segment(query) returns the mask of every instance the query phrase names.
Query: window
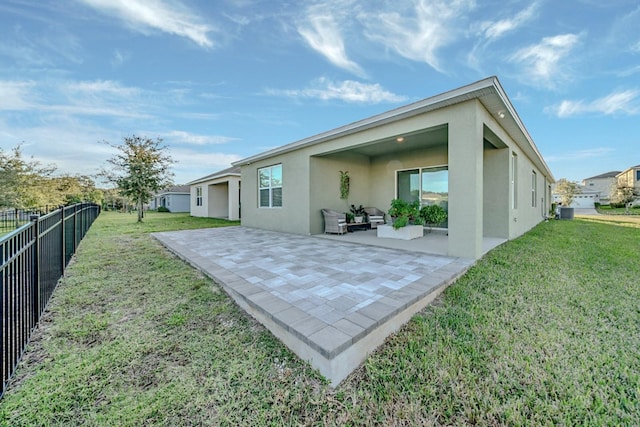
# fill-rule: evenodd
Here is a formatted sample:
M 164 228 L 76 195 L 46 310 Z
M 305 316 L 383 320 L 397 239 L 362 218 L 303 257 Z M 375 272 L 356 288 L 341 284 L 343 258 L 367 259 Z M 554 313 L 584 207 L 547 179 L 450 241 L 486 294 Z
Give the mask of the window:
M 196 188 L 196 206 L 202 206 L 202 201 L 203 203 L 202 196 L 202 188 L 203 187 L 199 186 L 197 187 Z
M 258 169 L 259 191 L 259 207 L 271 208 L 276 207 L 282 207 L 282 165 L 280 164 L 264 168 Z
M 517 210 L 517 200 L 518 196 L 517 189 L 517 154 L 512 152 L 511 173 L 512 196 L 512 208 Z
M 636 170 L 636 181 L 640 181 L 640 170 Z
M 532 171 L 532 180 L 531 184 L 532 200 L 532 207 L 536 207 L 537 205 L 537 175 L 535 171 Z

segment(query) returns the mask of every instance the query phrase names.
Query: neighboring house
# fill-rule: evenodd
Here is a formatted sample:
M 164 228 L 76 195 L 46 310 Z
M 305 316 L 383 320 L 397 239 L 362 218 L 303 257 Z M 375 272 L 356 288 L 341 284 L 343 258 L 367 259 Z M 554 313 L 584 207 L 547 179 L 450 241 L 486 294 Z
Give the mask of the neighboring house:
M 636 194 L 640 194 L 640 165 L 636 165 L 625 170 L 617 175 L 616 174 L 617 183 L 618 187 L 632 187 L 636 190 Z M 634 206 L 640 204 L 640 197 L 633 202 Z
M 236 220 L 240 219 L 240 167 L 231 167 L 195 180 L 189 183 L 190 188 L 191 206 L 191 216 L 206 217 L 222 218 L 232 220 Z
M 165 189 L 154 195 L 149 204 L 149 208 L 153 210 L 157 209 L 159 207 L 166 207 L 171 212 L 190 212 L 189 197 L 189 185 L 183 185 L 181 186 L 175 186 Z
M 436 194 L 445 199 L 448 212 L 448 255 L 478 259 L 483 254 L 483 237 L 512 239 L 524 233 L 543 220 L 550 207 L 553 176 L 496 77 L 490 78 L 259 154 L 234 163 L 241 168 L 244 187 L 242 194 L 242 222 L 244 226 L 308 235 L 323 233 L 322 207 L 345 212 L 346 204 L 339 194 L 340 171 L 349 171 L 351 184 L 348 202 L 388 210 L 392 198 L 419 199 L 426 204 L 425 194 Z
M 595 203 L 601 203 L 601 197 L 599 191 L 593 191 L 589 189 L 579 185 L 579 193 L 575 195 L 572 202 L 569 206 L 574 208 L 581 209 L 595 209 Z M 553 203 L 561 203 L 561 197 L 553 192 Z
M 616 175 L 616 178 L 618 186 L 622 186 L 633 187 L 640 191 L 640 164 L 629 168 L 622 172 Z
M 582 185 L 586 191 L 597 192 L 599 196 L 599 203 L 604 204 L 609 204 L 609 200 L 613 189 L 615 189 L 617 182 L 616 176 L 622 172 L 619 171 L 612 171 L 584 179 L 583 178 Z

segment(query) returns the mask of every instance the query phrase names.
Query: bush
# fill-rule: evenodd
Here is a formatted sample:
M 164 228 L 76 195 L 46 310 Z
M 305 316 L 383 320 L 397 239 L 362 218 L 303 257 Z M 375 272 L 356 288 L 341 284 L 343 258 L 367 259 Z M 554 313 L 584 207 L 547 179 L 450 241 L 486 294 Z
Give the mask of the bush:
M 420 216 L 426 224 L 433 227 L 438 225 L 446 221 L 448 217 L 446 210 L 442 207 L 438 205 L 429 205 L 421 208 L 420 212 Z
M 595 208 L 598 209 L 602 206 L 601 205 L 599 202 L 595 202 L 594 205 Z
M 171 211 L 166 207 L 165 206 L 161 206 L 157 208 L 157 212 L 167 212 L 167 213 Z

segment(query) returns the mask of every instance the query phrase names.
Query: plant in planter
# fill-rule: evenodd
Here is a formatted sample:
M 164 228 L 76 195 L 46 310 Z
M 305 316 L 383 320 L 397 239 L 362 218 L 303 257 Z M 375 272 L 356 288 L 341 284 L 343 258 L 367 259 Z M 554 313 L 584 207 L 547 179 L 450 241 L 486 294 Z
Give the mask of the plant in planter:
M 394 230 L 403 227 L 404 227 L 410 224 L 417 225 L 423 225 L 423 220 L 419 214 L 420 201 L 409 202 L 399 199 L 393 199 L 391 202 L 391 207 L 388 212 L 392 220 Z
M 354 214 L 350 212 L 346 212 L 345 214 L 347 223 L 353 223 L 355 219 Z
M 350 211 L 354 218 L 354 222 L 359 223 L 360 223 L 364 222 L 364 218 L 366 214 L 366 213 L 363 206 L 361 205 L 358 207 L 352 204 L 350 210 Z
M 431 228 L 440 224 L 447 220 L 448 216 L 446 210 L 442 207 L 438 205 L 429 205 L 421 208 L 419 213 L 425 224 L 426 224 Z

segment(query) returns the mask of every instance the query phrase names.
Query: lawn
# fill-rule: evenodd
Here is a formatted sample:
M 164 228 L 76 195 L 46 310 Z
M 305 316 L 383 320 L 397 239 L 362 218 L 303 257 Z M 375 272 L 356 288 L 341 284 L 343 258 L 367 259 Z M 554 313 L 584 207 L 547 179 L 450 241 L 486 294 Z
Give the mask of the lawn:
M 36 333 L 12 385 L 0 403 L 0 423 L 13 426 L 48 425 L 130 426 L 149 425 L 595 425 L 640 425 L 640 286 L 640 228 L 579 220 L 544 222 L 521 238 L 502 245 L 483 258 L 431 306 L 416 315 L 335 390 L 261 326 L 239 309 L 217 285 L 167 252 L 148 233 L 154 231 L 225 225 L 174 214 L 151 214 L 144 225 L 136 225 L 134 215 L 105 213 L 94 223 L 55 294 L 41 328 Z

